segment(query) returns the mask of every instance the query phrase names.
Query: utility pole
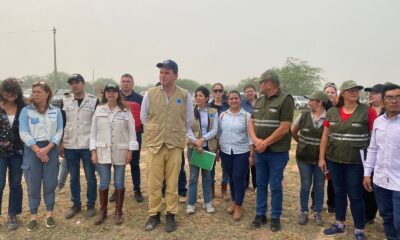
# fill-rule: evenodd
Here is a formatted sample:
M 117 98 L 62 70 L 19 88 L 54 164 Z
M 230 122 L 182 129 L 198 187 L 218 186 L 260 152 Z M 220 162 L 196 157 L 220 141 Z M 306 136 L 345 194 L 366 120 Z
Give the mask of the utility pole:
M 57 91 L 57 82 L 58 78 L 57 73 L 57 69 L 56 52 L 56 29 L 57 28 L 53 27 L 53 39 L 54 55 L 54 88 L 53 90 L 54 92 Z
M 92 94 L 95 95 L 96 95 L 95 92 L 95 88 L 94 90 L 95 85 L 94 87 L 95 77 L 95 71 L 93 68 L 92 75 Z

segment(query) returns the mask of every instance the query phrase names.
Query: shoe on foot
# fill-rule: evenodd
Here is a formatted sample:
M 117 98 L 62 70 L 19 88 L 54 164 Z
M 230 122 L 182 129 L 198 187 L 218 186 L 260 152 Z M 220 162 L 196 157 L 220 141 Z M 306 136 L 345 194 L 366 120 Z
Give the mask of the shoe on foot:
M 357 231 L 356 229 L 356 232 L 354 234 L 356 240 L 365 240 L 365 235 L 363 231 Z
M 166 220 L 165 231 L 169 233 L 174 231 L 176 230 L 176 226 L 175 215 L 168 212 L 167 213 L 165 216 Z
M 79 206 L 72 206 L 65 214 L 65 216 L 64 214 L 65 219 L 70 219 L 75 216 L 75 215 L 81 211 L 81 207 Z
M 143 202 L 143 197 L 141 192 L 139 191 L 138 191 L 134 193 L 134 197 L 136 201 L 136 202 L 140 203 Z
M 207 213 L 214 213 L 215 211 L 214 207 L 212 206 L 211 202 L 204 204 L 203 208 L 205 208 Z
M 50 218 L 46 218 L 46 226 L 47 228 L 51 228 L 55 227 L 55 222 L 53 217 L 48 217 Z
M 338 225 L 340 224 L 335 223 L 331 225 L 331 227 L 324 230 L 323 233 L 326 236 L 330 236 L 328 237 L 332 236 L 339 235 L 345 235 L 346 233 L 344 224 L 342 228 Z
M 251 222 L 250 227 L 250 228 L 255 229 L 257 229 L 261 227 L 261 226 L 266 224 L 267 222 L 267 218 L 266 216 L 256 215 L 254 220 Z
M 8 225 L 7 227 L 8 231 L 13 231 L 17 229 L 19 225 L 17 218 L 15 215 L 10 215 L 8 219 Z
M 160 222 L 160 213 L 157 213 L 157 215 L 151 216 L 150 216 L 145 224 L 145 230 L 148 231 L 155 229 L 156 227 Z
M 85 217 L 86 215 L 86 218 L 91 218 L 95 216 L 96 212 L 96 210 L 94 206 L 92 207 L 88 207 L 87 210 Z
M 195 205 L 189 205 L 188 203 L 186 211 L 187 214 L 191 214 L 195 213 Z
M 280 219 L 278 218 L 274 219 L 276 218 L 271 218 L 270 226 L 270 230 L 273 232 L 277 232 L 281 230 L 281 228 Z
M 227 213 L 231 215 L 233 215 L 236 207 L 236 203 L 234 201 L 231 206 L 227 209 Z
M 299 216 L 299 222 L 297 222 L 301 225 L 305 225 L 308 221 L 308 213 L 306 212 L 301 212 Z
M 315 213 L 314 216 L 314 223 L 318 226 L 323 226 L 324 224 L 324 222 L 323 222 L 321 213 Z
M 37 220 L 30 220 L 26 227 L 28 232 L 30 232 L 36 230 L 38 226 Z
M 179 202 L 181 203 L 185 203 L 186 201 L 186 196 L 183 196 L 179 195 Z

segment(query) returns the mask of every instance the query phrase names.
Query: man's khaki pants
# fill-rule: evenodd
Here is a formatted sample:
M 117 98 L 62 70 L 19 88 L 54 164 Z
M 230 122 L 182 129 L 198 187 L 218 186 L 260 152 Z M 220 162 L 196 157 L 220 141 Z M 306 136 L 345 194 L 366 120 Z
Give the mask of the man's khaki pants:
M 165 196 L 166 200 L 166 211 L 172 214 L 178 214 L 178 180 L 181 164 L 181 160 L 182 148 L 168 148 L 164 143 L 158 151 L 151 151 L 154 149 L 148 149 L 146 160 L 147 180 L 147 184 L 149 196 L 149 210 L 150 216 L 153 216 L 160 212 L 162 207 L 162 187 L 164 178 L 165 178 L 167 187 Z

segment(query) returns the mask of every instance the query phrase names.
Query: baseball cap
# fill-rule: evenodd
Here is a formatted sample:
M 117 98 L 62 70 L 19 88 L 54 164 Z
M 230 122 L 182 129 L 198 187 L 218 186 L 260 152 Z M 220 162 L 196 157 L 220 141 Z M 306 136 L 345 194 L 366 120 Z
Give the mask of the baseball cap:
M 311 100 L 319 100 L 325 103 L 328 103 L 329 99 L 327 95 L 324 91 L 318 90 L 309 95 L 305 95 L 304 97 Z
M 270 69 L 261 74 L 259 82 L 266 80 L 278 80 L 279 82 L 279 77 L 276 71 L 272 69 Z
M 365 88 L 364 91 L 367 92 L 382 93 L 383 91 L 384 85 L 382 84 L 377 84 L 372 87 Z
M 112 90 L 119 91 L 119 86 L 117 84 L 111 83 L 109 83 L 105 85 L 104 90 L 105 91 L 112 89 Z
M 84 78 L 82 77 L 83 76 L 77 73 L 73 73 L 75 74 L 70 75 L 67 81 L 70 85 L 71 81 L 80 81 L 85 82 Z
M 360 85 L 358 85 L 355 81 L 351 80 L 346 80 L 348 81 L 344 81 L 341 86 L 340 89 L 341 92 L 354 88 L 356 88 L 360 90 L 362 90 L 364 87 Z
M 161 68 L 165 67 L 166 68 L 171 70 L 175 73 L 178 73 L 178 66 L 176 62 L 170 59 L 168 59 L 164 61 L 157 64 L 156 67 Z

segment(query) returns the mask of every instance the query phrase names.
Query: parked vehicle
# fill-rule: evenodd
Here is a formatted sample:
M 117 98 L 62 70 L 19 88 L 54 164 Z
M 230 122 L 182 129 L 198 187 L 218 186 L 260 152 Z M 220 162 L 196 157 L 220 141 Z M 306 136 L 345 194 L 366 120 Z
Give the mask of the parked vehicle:
M 58 89 L 55 93 L 51 101 L 51 104 L 57 107 L 61 107 L 63 99 L 68 95 L 72 93 L 71 92 L 69 89 Z
M 23 96 L 25 99 L 29 99 L 31 97 L 32 93 L 32 89 L 25 89 L 23 92 Z
M 295 107 L 297 110 L 307 108 L 308 106 L 308 99 L 307 99 L 303 96 L 293 96 Z

